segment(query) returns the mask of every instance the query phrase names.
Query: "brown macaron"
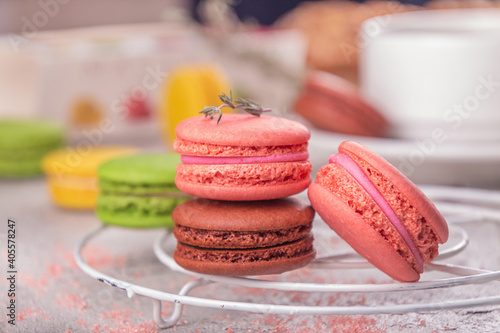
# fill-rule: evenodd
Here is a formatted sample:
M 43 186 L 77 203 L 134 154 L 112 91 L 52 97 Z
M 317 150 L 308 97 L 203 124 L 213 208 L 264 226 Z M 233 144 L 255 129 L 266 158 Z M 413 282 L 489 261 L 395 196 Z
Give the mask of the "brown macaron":
M 202 274 L 236 276 L 278 274 L 305 266 L 316 256 L 313 247 L 313 238 L 310 233 L 315 212 L 307 202 L 294 198 L 287 198 L 274 200 L 241 202 L 237 201 L 217 201 L 198 198 L 186 202 L 176 207 L 172 215 L 175 224 L 174 234 L 178 241 L 177 247 L 173 255 L 176 262 L 185 269 Z

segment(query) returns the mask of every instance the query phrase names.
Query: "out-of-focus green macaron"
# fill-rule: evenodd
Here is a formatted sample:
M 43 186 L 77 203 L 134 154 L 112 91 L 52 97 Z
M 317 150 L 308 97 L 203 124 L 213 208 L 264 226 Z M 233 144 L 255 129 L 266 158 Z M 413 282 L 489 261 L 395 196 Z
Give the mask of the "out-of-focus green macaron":
M 179 204 L 187 200 L 189 196 L 178 189 L 175 185 L 176 166 L 180 163 L 180 157 L 175 154 L 166 154 L 141 154 L 117 158 L 103 163 L 98 170 L 99 186 L 100 192 L 98 196 L 96 214 L 101 221 L 106 224 L 137 228 L 173 227 L 171 216 L 173 209 Z
M 48 153 L 63 146 L 65 141 L 62 127 L 49 122 L 34 120 L 0 120 L 0 177 L 7 178 L 19 178 L 35 176 L 42 173 L 41 166 L 41 159 Z

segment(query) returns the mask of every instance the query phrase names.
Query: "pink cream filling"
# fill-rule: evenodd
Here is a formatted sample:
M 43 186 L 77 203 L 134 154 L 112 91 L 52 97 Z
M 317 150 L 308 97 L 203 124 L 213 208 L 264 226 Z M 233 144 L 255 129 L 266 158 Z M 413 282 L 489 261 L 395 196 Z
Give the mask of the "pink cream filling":
M 291 162 L 303 161 L 307 160 L 309 156 L 308 152 L 301 153 L 297 153 L 277 155 L 259 156 L 248 156 L 226 157 L 200 156 L 181 155 L 181 161 L 185 164 L 215 165 L 218 164 L 243 164 L 264 163 L 268 163 Z
M 366 192 L 370 195 L 399 233 L 407 245 L 417 262 L 419 268 L 422 273 L 423 269 L 423 260 L 418 251 L 410 236 L 398 217 L 383 196 L 359 166 L 347 155 L 342 153 L 338 153 L 329 157 L 329 163 L 335 163 L 339 165 L 343 168 L 363 187 Z

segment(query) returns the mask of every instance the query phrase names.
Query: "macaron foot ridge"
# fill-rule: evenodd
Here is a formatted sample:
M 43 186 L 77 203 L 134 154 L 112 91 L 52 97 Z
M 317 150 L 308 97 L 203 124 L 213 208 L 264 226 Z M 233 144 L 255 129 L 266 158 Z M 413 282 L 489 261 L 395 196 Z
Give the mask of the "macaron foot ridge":
M 308 174 L 306 178 L 299 181 L 282 184 L 254 185 L 238 186 L 236 183 L 235 186 L 202 184 L 195 184 L 184 181 L 180 178 L 176 178 L 175 183 L 180 190 L 190 195 L 208 199 L 234 201 L 245 201 L 268 200 L 282 198 L 290 196 L 299 193 L 308 188 L 311 182 L 311 178 Z
M 196 247 L 178 242 L 177 247 L 173 255 L 175 260 L 183 267 L 192 271 L 206 274 L 215 275 L 238 276 L 272 274 L 278 274 L 305 266 L 315 257 L 316 253 L 313 247 L 313 236 L 310 234 L 304 238 L 293 242 L 265 248 L 241 249 L 209 249 Z
M 245 248 L 268 247 L 291 242 L 305 237 L 312 230 L 312 221 L 310 223 L 287 229 L 255 231 L 210 230 L 201 229 L 183 226 L 176 224 L 173 231 L 176 238 L 179 242 L 193 246 L 198 245 L 205 248 L 236 248 L 240 249 Z

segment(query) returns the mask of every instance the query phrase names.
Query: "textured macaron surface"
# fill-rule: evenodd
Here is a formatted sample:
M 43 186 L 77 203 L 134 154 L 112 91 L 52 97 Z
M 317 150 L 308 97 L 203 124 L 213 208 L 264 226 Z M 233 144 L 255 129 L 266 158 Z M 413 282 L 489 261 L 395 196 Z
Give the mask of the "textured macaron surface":
M 391 191 L 398 191 L 413 207 L 423 217 L 435 234 L 439 242 L 442 243 L 447 242 L 449 233 L 448 226 L 446 221 L 434 205 L 417 186 L 413 183 L 397 169 L 380 156 L 359 143 L 351 141 L 343 142 L 339 147 L 339 152 L 347 154 L 360 165 L 376 187 L 380 186 L 375 177 L 370 175 L 371 171 L 375 171 L 384 176 L 394 186 L 384 191 L 379 188 L 386 198 Z M 392 200 L 388 200 L 390 204 Z
M 185 120 L 178 125 L 176 130 L 177 138 L 174 143 L 174 149 L 181 154 L 183 163 L 178 166 L 176 182 L 177 186 L 187 193 L 205 198 L 225 200 L 261 200 L 274 199 L 295 194 L 307 188 L 311 181 L 310 174 L 312 167 L 308 160 L 307 143 L 310 136 L 309 130 L 300 123 L 287 119 L 269 116 L 258 117 L 241 114 L 224 114 L 218 125 L 216 120 L 201 116 Z
M 186 142 L 201 143 L 208 145 L 248 147 L 285 146 L 302 144 L 306 143 L 310 137 L 310 132 L 305 126 L 297 122 L 280 117 L 264 116 L 257 117 L 245 114 L 224 114 L 219 123 L 217 124 L 216 120 L 201 116 L 190 118 L 183 121 L 176 126 L 176 137 Z M 174 142 L 174 148 L 178 149 Z M 177 151 L 183 155 L 183 151 Z
M 262 248 L 227 250 L 229 249 L 210 249 L 195 247 L 179 243 L 174 253 L 174 259 L 183 267 L 189 270 L 205 274 L 235 276 L 277 274 L 303 267 L 309 263 L 314 258 L 315 254 L 313 247 L 313 237 L 310 235 L 291 243 L 287 243 L 275 246 Z
M 184 203 L 176 207 L 172 216 L 175 223 L 174 234 L 179 241 L 190 245 L 208 248 L 243 248 L 266 247 L 294 241 L 304 237 L 311 231 L 314 214 L 312 207 L 300 200 L 291 198 L 263 201 L 242 202 L 216 201 L 197 198 Z
M 248 164 L 244 164 L 206 165 L 182 164 L 177 167 L 177 175 L 180 180 L 194 184 L 206 184 L 222 186 L 244 186 L 248 187 L 255 186 L 260 186 L 277 185 L 289 183 L 294 183 L 308 178 L 312 169 L 310 162 L 306 161 L 300 162 L 278 163 Z
M 315 186 L 311 186 L 309 193 L 313 205 L 318 212 L 333 229 L 342 234 L 349 243 L 364 242 L 338 228 L 345 228 L 346 216 L 336 216 L 334 212 L 324 211 L 330 209 L 323 205 L 318 197 L 320 193 L 324 194 L 317 186 L 323 189 L 349 207 L 351 218 L 361 218 L 365 224 L 378 232 L 381 241 L 385 242 L 409 264 L 415 272 L 421 273 L 421 268 L 417 260 L 419 255 L 424 263 L 430 262 L 438 253 L 438 244 L 447 240 L 447 224 L 429 200 L 408 180 L 386 161 L 363 146 L 353 142 L 344 142 L 339 148 L 339 154 L 345 154 L 358 165 L 390 207 L 403 226 L 411 241 L 410 246 L 391 221 L 381 207 L 367 191 L 345 168 L 334 161 L 320 169 L 317 175 Z M 389 268 L 384 271 L 397 280 L 408 280 L 409 273 L 403 277 Z M 371 251 L 376 253 L 376 249 L 361 248 L 360 254 L 366 256 Z M 375 258 L 371 261 L 378 267 L 383 258 Z M 410 247 L 414 246 L 418 250 L 417 257 L 413 255 Z M 359 246 L 352 246 L 359 249 Z

